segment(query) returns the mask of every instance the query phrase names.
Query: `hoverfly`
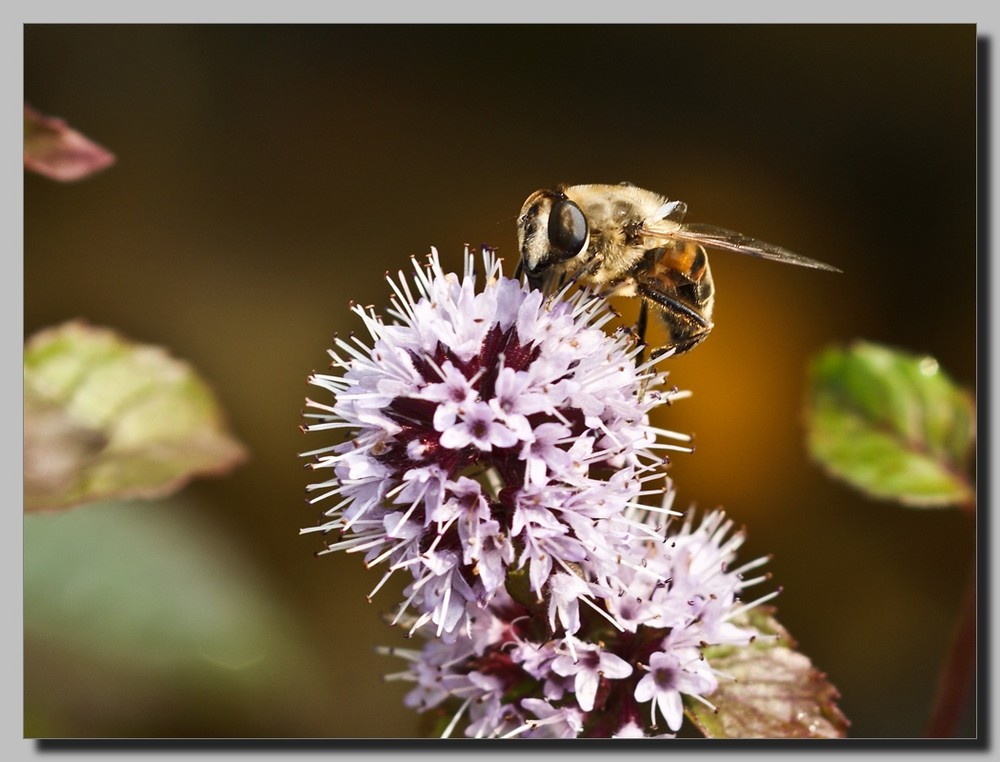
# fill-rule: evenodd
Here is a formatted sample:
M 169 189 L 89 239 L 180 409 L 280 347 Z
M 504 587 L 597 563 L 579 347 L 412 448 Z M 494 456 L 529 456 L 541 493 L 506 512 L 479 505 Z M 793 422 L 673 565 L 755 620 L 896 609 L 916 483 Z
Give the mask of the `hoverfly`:
M 720 227 L 682 221 L 687 209 L 686 204 L 625 183 L 563 186 L 535 191 L 523 204 L 517 223 L 520 258 L 516 276 L 524 275 L 531 287 L 552 291 L 571 281 L 591 287 L 602 296 L 633 296 L 642 299 L 636 331 L 643 342 L 649 309 L 661 317 L 668 332 L 668 342 L 655 350 L 654 354 L 686 352 L 705 339 L 712 329 L 715 288 L 705 248 L 722 249 L 811 268 L 839 272 L 838 268 Z

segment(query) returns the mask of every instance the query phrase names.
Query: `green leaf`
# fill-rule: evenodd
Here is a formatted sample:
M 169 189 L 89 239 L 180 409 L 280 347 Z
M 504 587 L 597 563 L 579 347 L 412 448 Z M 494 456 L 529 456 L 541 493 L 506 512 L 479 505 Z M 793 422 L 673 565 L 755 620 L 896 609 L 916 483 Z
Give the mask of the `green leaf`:
M 686 713 L 707 738 L 839 738 L 846 734 L 849 723 L 836 705 L 839 694 L 823 673 L 815 669 L 808 658 L 795 650 L 796 644 L 785 629 L 773 618 L 773 608 L 758 607 L 734 623 L 754 627 L 763 635 L 746 647 L 720 646 L 705 649 L 704 653 L 712 667 L 732 679 L 720 676 L 718 689 L 707 698 L 717 707 L 717 712 L 696 700 L 686 699 Z
M 25 659 L 26 735 L 81 733 L 84 738 L 108 729 L 172 727 L 171 722 L 189 723 L 200 712 L 209 728 L 214 721 L 245 734 L 303 730 L 300 718 L 313 722 L 333 700 L 315 664 L 320 657 L 289 604 L 288 593 L 274 586 L 253 556 L 243 552 L 225 526 L 208 518 L 206 508 L 187 495 L 176 495 L 140 511 L 130 502 L 95 504 L 86 510 L 29 514 L 23 518 L 23 567 Z M 145 714 L 177 708 L 178 716 L 160 726 Z M 307 696 L 321 705 L 315 711 L 301 700 Z M 178 707 L 194 703 L 193 711 Z
M 113 154 L 70 127 L 62 119 L 42 115 L 25 104 L 24 109 L 24 167 L 54 180 L 66 182 L 82 179 L 113 164 L 116 159 Z
M 179 663 L 210 664 L 236 670 L 260 660 L 283 630 L 273 602 L 259 591 L 267 587 L 213 524 L 201 519 L 198 512 L 178 498 L 143 512 L 126 502 L 98 504 L 87 510 L 24 517 L 24 598 L 25 630 L 120 663 L 175 668 Z
M 75 321 L 38 333 L 26 343 L 24 354 L 24 510 L 63 508 L 112 497 L 160 497 L 176 490 L 195 475 L 224 473 L 245 459 L 245 449 L 227 432 L 221 412 L 210 389 L 187 364 L 169 356 L 162 348 L 130 342 L 112 331 Z
M 820 355 L 811 365 L 807 413 L 808 443 L 811 454 L 830 473 L 875 498 L 893 500 L 912 506 L 931 507 L 967 503 L 975 498 L 967 471 L 975 435 L 974 405 L 969 394 L 957 387 L 930 357 L 913 355 L 870 343 L 857 342 L 846 349 L 833 348 Z

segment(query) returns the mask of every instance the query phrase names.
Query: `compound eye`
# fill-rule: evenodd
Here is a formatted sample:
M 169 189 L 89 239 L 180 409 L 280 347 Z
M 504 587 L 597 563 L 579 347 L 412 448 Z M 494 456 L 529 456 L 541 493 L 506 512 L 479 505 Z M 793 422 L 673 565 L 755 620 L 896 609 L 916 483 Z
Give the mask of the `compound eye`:
M 588 227 L 586 219 L 578 205 L 569 199 L 560 199 L 554 203 L 551 209 L 548 224 L 548 236 L 554 259 L 560 261 L 574 257 L 582 251 L 588 239 Z

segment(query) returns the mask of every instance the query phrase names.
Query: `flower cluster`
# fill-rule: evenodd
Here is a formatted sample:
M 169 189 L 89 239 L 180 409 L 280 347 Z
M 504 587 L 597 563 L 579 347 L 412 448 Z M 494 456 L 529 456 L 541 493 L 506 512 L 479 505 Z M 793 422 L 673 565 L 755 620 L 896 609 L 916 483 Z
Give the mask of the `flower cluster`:
M 342 444 L 311 452 L 313 469 L 333 469 L 333 476 L 308 488 L 321 493 L 312 502 L 338 497 L 318 531 L 337 531 L 342 538 L 327 549 L 363 552 L 368 566 L 387 565 L 380 587 L 394 572 L 405 568 L 413 577 L 402 612 L 411 606 L 420 612 L 416 627 L 432 620 L 439 636 L 452 639 L 473 610 L 482 610 L 503 587 L 510 568 L 528 568 L 531 591 L 542 597 L 548 587 L 565 587 L 568 565 L 584 563 L 612 574 L 620 548 L 602 525 L 636 500 L 645 482 L 661 479 L 656 437 L 671 434 L 649 426 L 647 411 L 679 394 L 656 389 L 661 376 L 635 364 L 636 350 L 627 335 L 608 336 L 600 327 L 611 317 L 600 301 L 583 297 L 557 302 L 500 276 L 500 262 L 487 252 L 485 288 L 478 292 L 470 254 L 463 279 L 444 273 L 434 253 L 426 270 L 415 266 L 416 297 L 403 277 L 393 283 L 395 324 L 386 325 L 372 311 L 355 307 L 375 341 L 372 347 L 340 339 L 332 356 L 339 375 L 313 374 L 311 382 L 337 395 L 332 407 L 307 399 L 307 406 L 321 410 L 308 431 L 347 427 L 354 434 Z M 647 385 L 641 401 L 635 389 Z
M 617 576 L 606 583 L 617 592 L 606 600 L 613 623 L 588 610 L 575 634 L 501 593 L 474 621 L 471 636 L 451 644 L 430 639 L 422 650 L 383 649 L 410 662 L 407 670 L 389 677 L 416 682 L 405 703 L 421 712 L 460 698 L 443 733 L 448 735 L 464 716 L 467 734 L 475 736 L 577 737 L 622 737 L 659 731 L 661 716 L 671 732 L 681 728 L 683 694 L 712 706 L 706 697 L 716 689 L 719 678 L 701 652 L 706 645 L 746 645 L 760 635 L 755 630 L 736 626 L 730 620 L 739 613 L 739 590 L 764 579 L 744 580 L 742 574 L 764 562 L 762 558 L 740 568 L 728 568 L 744 538 L 740 532 L 730 536 L 731 522 L 719 511 L 706 515 L 696 527 L 690 514 L 679 527 L 656 527 L 646 511 L 648 535 L 633 535 L 633 564 L 622 564 Z M 638 517 L 642 509 L 629 509 L 630 517 Z
M 701 655 L 706 644 L 746 644 L 755 631 L 738 628 L 730 621 L 737 611 L 743 569 L 729 571 L 741 534 L 727 538 L 731 526 L 719 512 L 708 516 L 696 528 L 689 518 L 677 529 L 663 519 L 673 514 L 672 497 L 664 472 L 663 450 L 687 450 L 688 437 L 650 425 L 648 413 L 685 395 L 664 387 L 665 374 L 638 360 L 640 348 L 626 330 L 608 333 L 603 329 L 613 316 L 603 301 L 584 292 L 550 297 L 501 275 L 501 263 L 490 250 L 483 252 L 483 284 L 478 287 L 473 257 L 467 250 L 462 277 L 444 272 L 434 251 L 425 267 L 415 263 L 411 282 L 402 273 L 389 281 L 395 296 L 386 322 L 370 308 L 354 307 L 372 342 L 336 338 L 331 374 L 312 374 L 310 382 L 334 394 L 332 405 L 307 399 L 309 431 L 343 429 L 349 435 L 341 442 L 308 453 L 311 467 L 332 475 L 309 486 L 310 502 L 333 501 L 322 522 L 309 530 L 336 535 L 324 550 L 362 553 L 367 566 L 386 569 L 372 595 L 398 570 L 411 576 L 395 621 L 429 638 L 423 650 L 397 651 L 411 667 L 399 676 L 417 683 L 406 702 L 422 710 L 458 700 L 448 732 L 463 718 L 467 735 L 642 735 L 657 729 L 658 712 L 672 731 L 681 725 L 681 693 L 703 699 L 717 687 L 717 676 Z M 671 495 L 659 508 L 642 506 L 643 495 Z M 648 723 L 637 706 L 649 702 Z

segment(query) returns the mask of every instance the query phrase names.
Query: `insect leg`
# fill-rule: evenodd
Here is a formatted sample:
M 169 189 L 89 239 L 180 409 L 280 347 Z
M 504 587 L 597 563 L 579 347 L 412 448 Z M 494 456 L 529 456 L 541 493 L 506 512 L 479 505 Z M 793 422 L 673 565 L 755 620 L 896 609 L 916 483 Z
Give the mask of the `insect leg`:
M 662 309 L 665 315 L 669 315 L 670 319 L 664 318 L 670 330 L 670 344 L 656 351 L 651 355 L 654 357 L 672 348 L 676 354 L 688 351 L 707 337 L 713 326 L 711 321 L 692 307 L 654 287 L 647 283 L 641 281 L 636 284 L 640 295 Z
M 695 323 L 707 330 L 711 329 L 712 323 L 694 309 L 683 303 L 665 294 L 661 291 L 652 289 L 642 282 L 638 282 L 637 289 L 641 295 L 654 302 L 687 322 Z
M 636 364 L 640 365 L 644 362 L 646 346 L 645 335 L 647 326 L 648 312 L 648 307 L 645 299 L 641 299 L 640 304 L 639 313 L 635 328 L 636 334 L 641 345 L 640 350 L 636 358 Z

